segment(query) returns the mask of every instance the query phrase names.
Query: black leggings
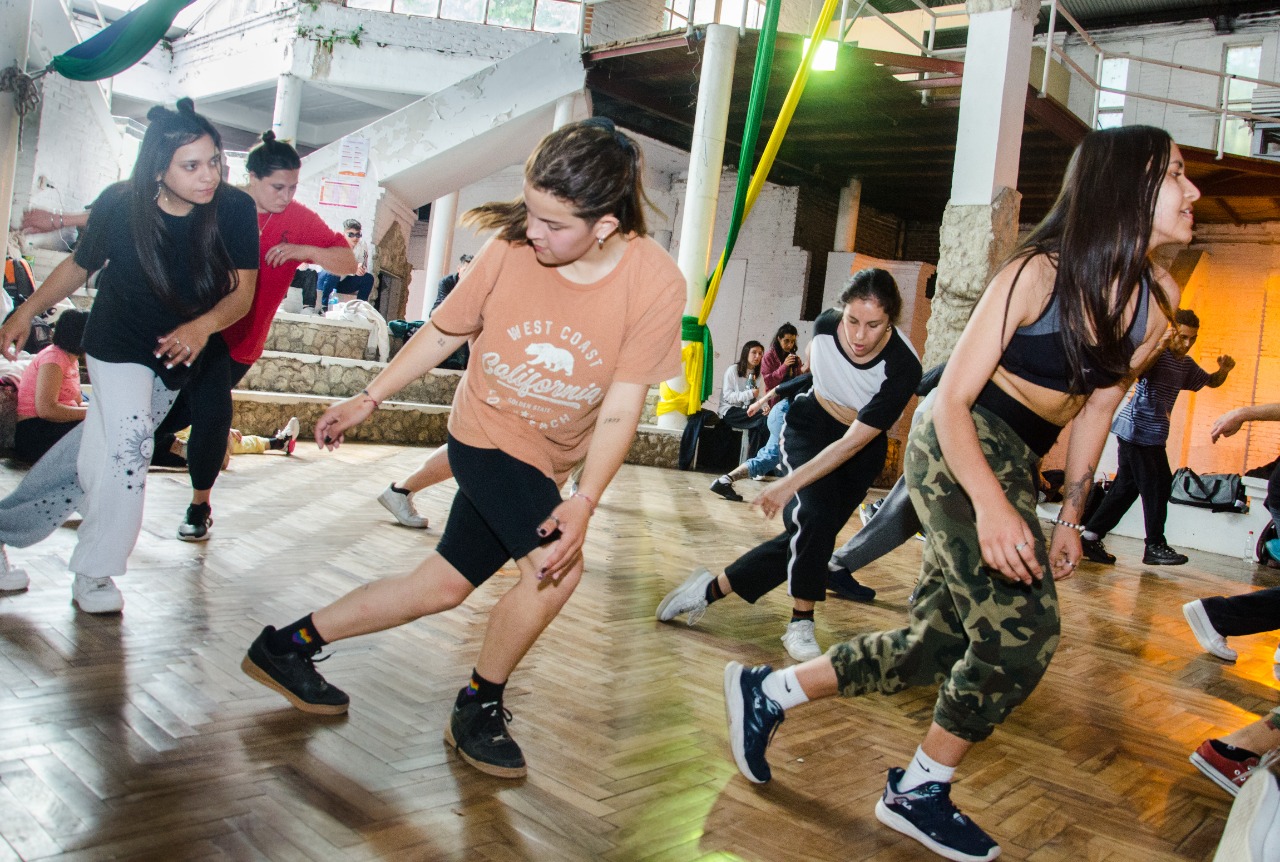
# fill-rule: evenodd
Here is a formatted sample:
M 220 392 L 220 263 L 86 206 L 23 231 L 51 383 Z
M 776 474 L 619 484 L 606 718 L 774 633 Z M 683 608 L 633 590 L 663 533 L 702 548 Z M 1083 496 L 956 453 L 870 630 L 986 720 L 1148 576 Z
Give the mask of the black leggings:
M 215 334 L 209 341 L 194 374 L 182 389 L 171 411 L 155 432 L 155 444 L 158 449 L 172 441 L 173 433 L 190 425 L 191 431 L 187 448 L 187 464 L 193 489 L 197 491 L 208 491 L 213 487 L 226 455 L 233 411 L 231 392 L 252 366 L 232 360 L 221 336 Z
M 838 534 L 881 471 L 887 454 L 887 436 L 882 433 L 826 476 L 803 488 L 783 510 L 784 532 L 750 550 L 724 569 L 734 592 L 751 604 L 780 584 L 788 582 L 792 598 L 811 601 L 825 600 L 828 564 Z M 794 399 L 781 435 L 782 463 L 792 472 L 819 454 L 826 446 L 843 436 L 848 428 L 829 415 L 809 393 Z

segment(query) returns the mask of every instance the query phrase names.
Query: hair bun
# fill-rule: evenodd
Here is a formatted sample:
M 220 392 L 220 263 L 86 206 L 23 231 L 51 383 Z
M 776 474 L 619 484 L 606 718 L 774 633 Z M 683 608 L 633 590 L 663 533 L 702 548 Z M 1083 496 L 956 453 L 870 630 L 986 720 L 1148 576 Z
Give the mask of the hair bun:
M 273 130 L 267 130 L 260 136 L 263 143 L 269 144 L 277 140 L 276 136 Z
M 192 99 L 188 97 L 183 97 L 177 101 L 176 105 L 178 112 L 186 114 L 194 114 L 195 110 L 194 103 Z
M 149 109 L 146 116 L 148 120 L 154 122 L 159 121 L 170 115 L 171 111 L 162 105 L 155 105 Z

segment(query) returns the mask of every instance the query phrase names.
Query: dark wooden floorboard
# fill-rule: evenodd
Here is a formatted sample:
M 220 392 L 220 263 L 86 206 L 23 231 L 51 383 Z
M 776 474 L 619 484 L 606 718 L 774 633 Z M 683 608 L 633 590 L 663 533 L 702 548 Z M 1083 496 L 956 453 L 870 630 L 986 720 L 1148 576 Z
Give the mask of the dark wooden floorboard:
M 492 605 L 515 580 L 509 567 L 456 611 L 339 645 L 323 672 L 353 697 L 349 717 L 307 717 L 238 671 L 242 654 L 263 624 L 285 624 L 367 581 L 412 568 L 440 535 L 399 528 L 373 500 L 382 487 L 418 466 L 422 450 L 352 445 L 331 456 L 303 446 L 293 458 L 239 456 L 217 486 L 213 539 L 186 545 L 174 537 L 188 498 L 184 474 L 152 473 L 143 532 L 125 578 L 126 613 L 118 618 L 81 615 L 69 602 L 74 523 L 40 545 L 9 552 L 32 576 L 28 593 L 0 594 L 0 859 L 385 860 L 587 860 L 669 862 L 692 860 L 916 860 L 928 854 L 878 823 L 872 811 L 888 767 L 907 762 L 932 714 L 933 690 L 812 704 L 792 711 L 770 749 L 775 781 L 759 788 L 739 777 L 726 748 L 720 674 L 726 661 L 788 663 L 778 640 L 789 605 L 780 593 L 751 606 L 732 599 L 714 607 L 697 627 L 657 624 L 652 616 L 659 599 L 696 565 L 722 566 L 778 527 L 706 491 L 707 476 L 625 466 L 592 522 L 584 584 L 512 678 L 507 699 L 531 772 L 522 782 L 491 779 L 460 762 L 441 740 L 453 698 L 469 674 Z M 1063 645 L 1039 691 L 962 766 L 954 797 L 1018 860 L 1210 860 L 1231 801 L 1185 760 L 1196 743 L 1246 724 L 1275 705 L 1274 636 L 1233 639 L 1241 661 L 1226 666 L 1200 651 L 1179 613 L 1183 601 L 1278 583 L 1272 572 L 1236 560 L 1192 553 L 1190 566 L 1161 570 L 1141 566 L 1139 541 L 1109 541 L 1122 562 L 1111 570 L 1090 566 L 1062 587 Z M 911 542 L 859 576 L 880 593 L 874 606 L 830 600 L 817 614 L 819 643 L 903 624 L 923 545 Z M 442 524 L 453 490 L 451 482 L 418 495 L 419 510 Z M 16 486 L 22 473 L 0 465 L 0 492 Z

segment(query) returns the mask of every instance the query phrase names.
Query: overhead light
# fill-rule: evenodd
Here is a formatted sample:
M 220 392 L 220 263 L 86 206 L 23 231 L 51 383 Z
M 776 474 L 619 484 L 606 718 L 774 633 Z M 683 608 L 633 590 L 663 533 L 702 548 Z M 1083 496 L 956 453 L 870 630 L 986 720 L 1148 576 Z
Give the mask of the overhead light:
M 812 71 L 833 71 L 837 68 L 838 42 L 831 40 L 823 40 L 815 53 L 810 67 Z M 813 39 L 807 37 L 804 41 L 803 51 L 807 54 Z

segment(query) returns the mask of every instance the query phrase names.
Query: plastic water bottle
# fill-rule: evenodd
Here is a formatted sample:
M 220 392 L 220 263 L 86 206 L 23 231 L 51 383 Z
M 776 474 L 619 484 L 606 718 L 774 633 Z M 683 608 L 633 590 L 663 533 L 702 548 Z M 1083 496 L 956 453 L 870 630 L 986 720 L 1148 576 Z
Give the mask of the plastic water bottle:
M 330 294 L 326 307 L 326 315 L 335 309 L 338 304 L 338 297 L 336 291 Z
M 1255 551 L 1256 553 L 1256 539 L 1254 530 L 1250 530 L 1247 534 L 1246 543 L 1244 548 L 1243 561 L 1248 563 L 1252 563 L 1256 562 Z

